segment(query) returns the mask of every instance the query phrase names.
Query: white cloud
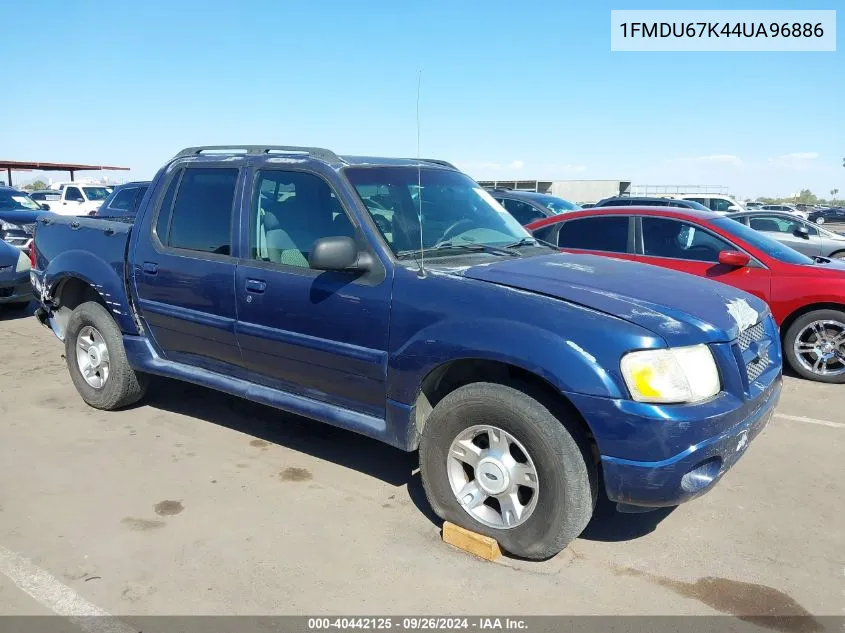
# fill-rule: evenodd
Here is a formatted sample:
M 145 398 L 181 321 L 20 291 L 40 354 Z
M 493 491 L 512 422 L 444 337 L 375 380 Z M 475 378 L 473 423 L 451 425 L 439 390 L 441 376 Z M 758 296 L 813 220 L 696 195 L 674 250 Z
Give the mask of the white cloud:
M 814 161 L 820 157 L 819 153 L 815 152 L 796 152 L 773 157 L 768 159 L 769 165 L 789 169 L 800 170 L 813 169 L 815 164 Z
M 723 165 L 739 168 L 744 166 L 743 160 L 738 156 L 731 154 L 716 154 L 693 157 L 687 157 L 668 161 L 671 163 L 684 164 L 694 164 L 702 166 L 711 165 Z
M 551 164 L 546 166 L 546 170 L 553 174 L 558 173 L 579 173 L 586 170 L 586 166 L 582 164 L 568 164 Z

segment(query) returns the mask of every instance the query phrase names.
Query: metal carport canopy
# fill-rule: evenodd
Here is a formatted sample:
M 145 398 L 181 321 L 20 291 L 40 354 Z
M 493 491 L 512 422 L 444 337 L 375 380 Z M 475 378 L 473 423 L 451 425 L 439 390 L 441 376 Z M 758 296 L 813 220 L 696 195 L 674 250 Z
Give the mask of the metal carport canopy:
M 7 182 L 8 186 L 12 186 L 12 170 L 31 171 L 31 170 L 42 171 L 65 171 L 69 172 L 71 181 L 74 181 L 74 173 L 77 171 L 95 171 L 100 170 L 119 171 L 127 171 L 131 168 L 118 166 L 96 165 L 65 163 L 34 162 L 20 161 L 8 161 L 0 160 L 0 170 L 6 170 L 8 177 Z

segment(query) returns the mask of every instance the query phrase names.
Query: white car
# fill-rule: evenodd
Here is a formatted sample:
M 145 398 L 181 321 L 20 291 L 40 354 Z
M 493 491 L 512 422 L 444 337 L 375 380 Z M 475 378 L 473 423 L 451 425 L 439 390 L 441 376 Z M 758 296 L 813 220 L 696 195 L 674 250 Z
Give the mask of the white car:
M 62 215 L 90 215 L 98 209 L 111 192 L 109 187 L 101 185 L 90 185 L 72 182 L 68 183 L 56 183 L 50 186 L 61 197 L 56 200 L 39 201 L 42 207 L 48 208 L 51 212 Z
M 784 204 L 767 204 L 760 207 L 760 210 L 785 212 L 793 214 L 804 219 L 808 219 L 809 214 L 796 208 L 792 205 Z
M 688 194 L 667 194 L 662 196 L 676 199 L 687 200 L 699 203 L 713 211 L 724 214 L 735 212 L 746 211 L 745 207 L 740 203 L 734 199 L 728 196 L 720 194 L 698 193 L 692 193 Z

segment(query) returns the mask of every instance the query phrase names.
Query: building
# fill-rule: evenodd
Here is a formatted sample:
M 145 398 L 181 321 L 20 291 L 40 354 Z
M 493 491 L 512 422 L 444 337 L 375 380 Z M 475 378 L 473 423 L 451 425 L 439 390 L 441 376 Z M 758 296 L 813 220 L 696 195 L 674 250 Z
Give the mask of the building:
M 595 202 L 604 198 L 630 194 L 631 186 L 631 180 L 486 180 L 477 182 L 484 188 L 502 188 L 526 191 L 534 191 L 554 195 L 576 203 Z

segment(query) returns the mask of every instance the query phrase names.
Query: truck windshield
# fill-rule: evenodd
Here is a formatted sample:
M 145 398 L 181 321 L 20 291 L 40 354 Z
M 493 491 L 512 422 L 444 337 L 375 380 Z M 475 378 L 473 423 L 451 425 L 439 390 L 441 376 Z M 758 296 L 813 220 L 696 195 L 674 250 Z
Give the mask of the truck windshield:
M 559 214 L 580 209 L 582 208 L 578 205 L 561 198 L 554 196 L 542 196 L 535 199 L 556 214 Z
M 422 223 L 422 244 L 427 249 L 443 245 L 503 247 L 531 239 L 526 230 L 497 202 L 471 179 L 462 173 L 443 169 L 389 166 L 391 167 L 347 167 L 344 171 L 390 247 L 397 256 L 418 252 L 421 244 L 420 227 Z M 439 254 L 455 254 L 446 249 Z
M 83 187 L 86 196 L 89 201 L 98 201 L 105 200 L 110 193 L 110 189 L 103 187 L 85 186 L 87 187 Z
M 41 207 L 26 194 L 18 191 L 0 190 L 0 209 L 7 210 L 37 210 Z
M 741 218 L 721 217 L 711 221 L 714 225 L 725 230 L 764 252 L 768 255 L 782 262 L 792 264 L 810 265 L 814 264 L 814 260 L 791 248 L 749 227 L 741 222 Z

